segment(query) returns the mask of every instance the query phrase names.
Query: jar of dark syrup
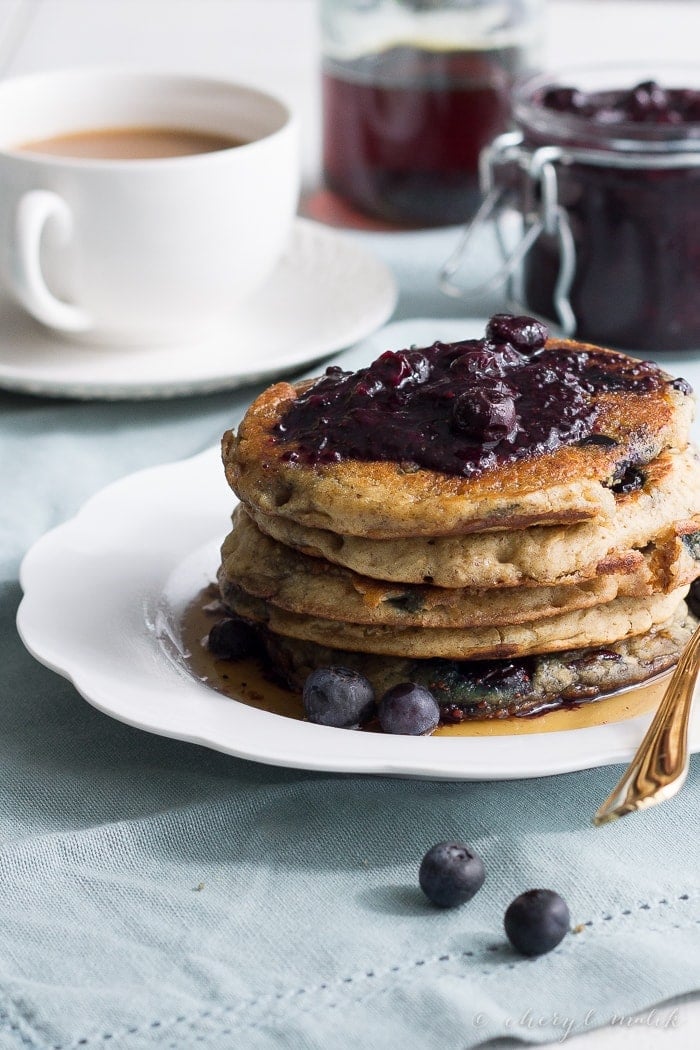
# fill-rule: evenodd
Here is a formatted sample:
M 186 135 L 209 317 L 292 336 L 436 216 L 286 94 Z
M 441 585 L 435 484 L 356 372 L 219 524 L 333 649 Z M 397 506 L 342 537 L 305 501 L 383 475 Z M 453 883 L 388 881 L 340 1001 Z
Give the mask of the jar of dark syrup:
M 463 222 L 473 214 L 479 203 L 478 164 L 482 148 L 510 125 L 512 87 L 516 77 L 533 68 L 539 39 L 542 0 L 321 0 L 322 37 L 323 163 L 325 184 L 347 202 L 366 214 L 403 225 L 442 225 Z
M 648 63 L 612 68 L 568 69 L 562 75 L 541 75 L 521 84 L 514 96 L 514 118 L 518 130 L 495 141 L 483 156 L 482 210 L 464 240 L 488 217 L 500 228 L 515 212 L 521 219 L 520 240 L 500 237 L 511 305 L 559 324 L 567 336 L 632 352 L 700 350 L 700 67 L 665 67 Z M 464 242 L 443 271 L 443 289 L 456 295 L 455 270 L 467 271 L 468 247 Z

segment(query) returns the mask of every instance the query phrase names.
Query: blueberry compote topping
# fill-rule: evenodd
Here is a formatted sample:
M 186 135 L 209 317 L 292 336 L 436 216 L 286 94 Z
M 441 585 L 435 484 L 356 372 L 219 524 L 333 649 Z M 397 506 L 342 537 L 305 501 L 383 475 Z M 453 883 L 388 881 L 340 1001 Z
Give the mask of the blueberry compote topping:
M 354 373 L 332 367 L 290 405 L 273 431 L 277 441 L 294 446 L 282 455 L 286 461 L 317 465 L 352 459 L 401 462 L 407 470 L 422 468 L 468 477 L 477 476 L 497 466 L 591 439 L 597 416 L 596 395 L 608 391 L 646 393 L 663 386 L 667 380 L 654 364 L 605 353 L 547 346 L 547 328 L 532 318 L 498 314 L 489 321 L 485 338 L 384 353 L 371 365 Z
M 666 88 L 651 80 L 642 82 L 627 90 L 610 90 L 591 92 L 583 92 L 575 88 L 559 86 L 546 89 L 542 94 L 541 103 L 545 108 L 558 112 L 579 116 L 599 125 L 612 126 L 629 123 L 679 126 L 700 121 L 700 89 Z

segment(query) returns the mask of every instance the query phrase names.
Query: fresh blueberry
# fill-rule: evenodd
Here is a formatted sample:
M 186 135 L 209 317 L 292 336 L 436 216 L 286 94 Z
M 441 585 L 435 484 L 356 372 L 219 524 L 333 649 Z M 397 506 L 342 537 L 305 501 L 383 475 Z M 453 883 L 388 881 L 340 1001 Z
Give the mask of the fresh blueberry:
M 471 899 L 482 886 L 485 879 L 485 868 L 482 859 L 463 843 L 446 841 L 438 843 L 429 849 L 423 858 L 419 870 L 419 883 L 426 896 L 435 904 L 441 907 L 448 908 L 460 905 Z
M 523 955 L 538 956 L 549 952 L 560 943 L 570 928 L 570 914 L 567 904 L 556 892 L 546 889 L 533 889 L 523 893 L 512 901 L 505 913 L 504 920 L 505 932 L 513 947 Z
M 212 627 L 209 633 L 207 643 L 208 649 L 215 657 L 233 660 L 241 660 L 253 655 L 259 647 L 259 638 L 256 630 L 251 624 L 236 618 L 227 618 L 219 621 Z
M 378 706 L 378 717 L 383 732 L 400 735 L 424 735 L 433 731 L 438 725 L 440 718 L 440 708 L 432 693 L 424 687 L 409 681 L 394 686 L 385 693 Z
M 507 343 L 522 353 L 527 354 L 543 348 L 548 337 L 548 328 L 543 324 L 530 316 L 515 316 L 508 314 L 496 314 L 489 321 L 486 328 L 487 339 L 497 342 Z
M 342 728 L 355 728 L 374 714 L 375 700 L 374 691 L 370 682 L 362 675 L 350 669 L 339 666 L 318 667 L 307 678 L 304 684 L 302 697 L 304 709 L 309 720 L 314 723 Z

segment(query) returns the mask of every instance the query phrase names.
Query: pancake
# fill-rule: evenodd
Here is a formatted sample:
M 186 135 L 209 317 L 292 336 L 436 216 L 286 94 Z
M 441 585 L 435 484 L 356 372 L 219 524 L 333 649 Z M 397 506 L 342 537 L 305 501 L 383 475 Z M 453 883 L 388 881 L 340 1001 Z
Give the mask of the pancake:
M 314 667 L 340 664 L 369 676 L 379 694 L 398 682 L 412 681 L 427 686 L 439 700 L 443 721 L 520 715 L 590 698 L 648 679 L 673 665 L 696 625 L 684 602 L 689 585 L 700 576 L 700 457 L 688 443 L 694 405 L 689 384 L 666 374 L 656 364 L 574 341 L 546 339 L 545 327 L 531 319 L 497 315 L 487 324 L 486 338 L 385 353 L 355 374 L 332 367 L 316 380 L 274 384 L 253 401 L 238 430 L 223 435 L 222 454 L 227 480 L 240 499 L 221 552 L 219 587 L 225 609 L 256 627 L 275 673 L 297 690 Z
M 643 598 L 621 597 L 602 605 L 568 612 L 528 623 L 486 627 L 458 628 L 400 627 L 374 624 L 366 625 L 331 620 L 281 609 L 270 602 L 250 595 L 230 584 L 226 587 L 225 604 L 234 614 L 266 627 L 271 632 L 350 651 L 425 659 L 435 657 L 453 660 L 507 658 L 562 651 L 567 649 L 605 646 L 649 631 L 671 618 L 687 592 L 687 588 Z
M 671 562 L 679 555 L 678 536 L 688 536 L 700 528 L 700 518 L 693 518 L 700 507 L 700 459 L 696 450 L 690 447 L 681 453 L 664 453 L 646 467 L 643 487 L 616 496 L 610 517 L 570 526 L 534 526 L 528 529 L 495 531 L 448 537 L 406 537 L 388 540 L 351 536 L 305 526 L 279 515 L 268 515 L 253 507 L 247 508 L 260 529 L 269 536 L 308 555 L 351 569 L 362 575 L 391 582 L 429 584 L 445 588 L 476 588 L 558 586 L 578 583 L 603 573 L 638 572 L 644 558 L 640 550 L 650 544 Z
M 233 528 L 223 543 L 219 585 L 225 603 L 230 590 L 240 589 L 287 611 L 354 624 L 425 627 L 482 627 L 529 623 L 570 611 L 604 604 L 624 595 L 643 596 L 689 584 L 700 575 L 700 550 L 697 561 L 682 543 L 680 557 L 670 562 L 647 552 L 635 573 L 597 576 L 577 584 L 563 586 L 481 590 L 385 583 L 306 555 L 262 535 L 240 504 L 233 516 Z M 700 531 L 694 535 L 700 543 Z
M 368 676 L 379 697 L 391 686 L 411 680 L 430 688 L 440 705 L 442 719 L 447 722 L 523 715 L 573 702 L 578 703 L 595 700 L 614 690 L 641 683 L 673 666 L 698 624 L 681 602 L 672 619 L 649 632 L 602 648 L 571 649 L 555 654 L 535 656 L 519 661 L 458 662 L 433 659 L 419 661 L 398 657 L 384 657 L 334 649 L 264 631 L 262 637 L 270 665 L 289 688 L 300 691 L 308 674 L 318 666 L 344 666 Z
M 295 384 L 279 383 L 267 389 L 250 406 L 237 433 L 227 430 L 221 445 L 227 481 L 243 502 L 261 512 L 343 535 L 377 538 L 440 537 L 545 524 L 569 524 L 615 515 L 615 489 L 666 450 L 685 449 L 694 405 L 688 386 L 652 366 L 617 353 L 566 340 L 549 340 L 544 348 L 557 382 L 555 392 L 547 395 L 546 370 L 540 361 L 535 394 L 527 368 L 534 369 L 539 357 L 519 357 L 522 364 L 509 366 L 512 347 L 495 361 L 501 377 L 478 373 L 479 390 L 501 398 L 503 389 L 512 390 L 523 415 L 501 427 L 502 437 L 478 445 L 481 457 L 456 467 L 451 446 L 463 432 L 450 434 L 451 417 L 462 390 L 474 391 L 474 373 L 450 373 L 452 386 L 442 385 L 443 415 L 432 416 L 421 408 L 421 397 L 429 396 L 431 369 L 448 373 L 456 363 L 482 357 L 492 344 L 472 341 L 384 355 L 368 369 L 352 374 L 329 370 L 324 378 Z M 578 398 L 567 423 L 564 402 L 559 416 L 568 436 L 561 443 L 553 425 L 549 439 L 530 441 L 530 431 L 542 426 L 542 417 L 574 388 Z M 442 427 L 439 435 L 429 433 L 417 451 L 386 458 L 385 451 L 390 430 L 396 447 L 410 447 L 418 417 L 423 428 Z M 353 442 L 374 439 L 376 460 L 339 451 L 349 425 Z M 297 441 L 290 422 L 293 412 L 309 406 L 314 422 Z M 449 459 L 449 471 L 425 467 L 419 460 L 441 452 Z M 393 381 L 386 380 L 387 369 L 403 369 L 409 378 Z M 342 404 L 327 407 L 345 383 L 349 391 Z M 582 361 L 588 362 L 582 380 L 570 370 Z M 578 416 L 587 421 L 576 429 Z

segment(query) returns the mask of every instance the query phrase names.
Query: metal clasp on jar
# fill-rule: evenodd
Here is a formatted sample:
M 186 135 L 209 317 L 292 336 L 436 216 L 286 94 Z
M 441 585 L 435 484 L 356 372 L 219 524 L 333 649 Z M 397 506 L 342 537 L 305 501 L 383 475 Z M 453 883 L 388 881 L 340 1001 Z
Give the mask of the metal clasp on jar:
M 516 311 L 522 309 L 522 298 L 518 291 L 521 264 L 542 233 L 557 237 L 560 257 L 560 270 L 554 294 L 554 303 L 559 323 L 566 336 L 573 333 L 577 323 L 568 298 L 575 270 L 575 247 L 567 215 L 558 201 L 557 172 L 556 165 L 564 156 L 563 150 L 554 146 L 546 146 L 533 150 L 525 148 L 521 132 L 509 132 L 500 136 L 480 154 L 480 183 L 483 201 L 475 216 L 465 228 L 453 252 L 443 265 L 439 277 L 440 288 L 447 296 L 468 300 L 506 284 L 508 305 Z M 487 279 L 470 284 L 458 283 L 458 273 L 470 260 L 469 251 L 476 234 L 492 220 L 502 263 Z M 519 214 L 523 232 L 512 247 L 502 221 L 509 214 Z M 527 184 L 524 193 L 521 185 L 523 175 Z M 520 197 L 522 206 L 516 202 L 516 195 Z
M 559 203 L 558 168 L 565 164 L 623 169 L 654 170 L 700 167 L 700 151 L 681 149 L 653 152 L 641 148 L 623 152 L 548 145 L 533 149 L 525 146 L 521 132 L 508 132 L 498 137 L 480 155 L 480 184 L 483 200 L 475 216 L 465 228 L 454 250 L 442 267 L 439 276 L 439 286 L 446 295 L 468 301 L 505 284 L 508 307 L 515 312 L 527 309 L 522 292 L 522 264 L 539 237 L 544 234 L 556 239 L 559 255 L 559 269 L 552 297 L 556 318 L 565 336 L 572 336 L 577 328 L 577 318 L 569 298 L 577 266 L 576 245 L 566 208 Z M 486 279 L 470 284 L 459 284 L 457 274 L 471 262 L 470 252 L 475 235 L 489 223 L 493 222 L 501 265 Z M 522 226 L 520 236 L 509 240 L 504 221 L 509 216 L 519 216 Z

